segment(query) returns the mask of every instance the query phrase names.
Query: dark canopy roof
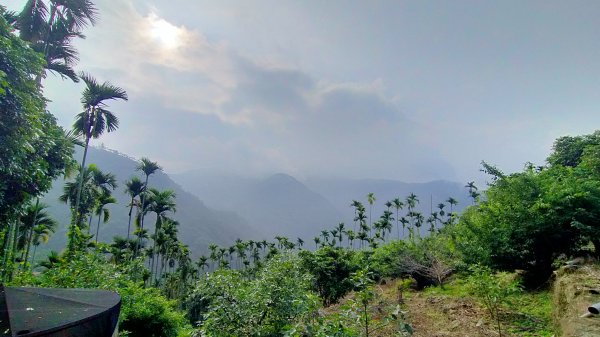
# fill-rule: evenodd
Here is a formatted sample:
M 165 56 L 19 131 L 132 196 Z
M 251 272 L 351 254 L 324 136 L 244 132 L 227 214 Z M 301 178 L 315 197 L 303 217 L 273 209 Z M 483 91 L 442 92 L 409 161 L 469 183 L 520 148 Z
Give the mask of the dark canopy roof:
M 50 337 L 84 336 L 89 337 L 111 337 L 117 325 L 121 302 L 120 297 L 117 293 L 109 291 L 85 289 L 62 289 L 40 288 L 6 287 L 0 286 L 0 336 L 23 337 L 43 336 Z

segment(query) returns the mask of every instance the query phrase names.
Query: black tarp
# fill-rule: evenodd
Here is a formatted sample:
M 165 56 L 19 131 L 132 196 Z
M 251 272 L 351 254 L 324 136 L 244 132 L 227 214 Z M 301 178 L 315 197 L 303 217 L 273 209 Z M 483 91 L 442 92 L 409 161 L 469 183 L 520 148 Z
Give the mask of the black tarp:
M 89 337 L 111 337 L 117 325 L 121 302 L 120 297 L 117 293 L 111 291 L 84 289 L 24 288 L 26 287 L 6 287 L 0 286 L 0 336 L 21 337 L 32 337 L 36 336 L 53 337 L 72 337 L 76 336 Z

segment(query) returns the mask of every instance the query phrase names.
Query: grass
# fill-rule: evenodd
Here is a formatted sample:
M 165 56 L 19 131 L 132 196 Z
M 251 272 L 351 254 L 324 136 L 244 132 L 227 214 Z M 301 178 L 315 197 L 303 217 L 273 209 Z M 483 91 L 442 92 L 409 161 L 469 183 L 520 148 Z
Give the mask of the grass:
M 556 335 L 557 329 L 553 321 L 552 314 L 553 310 L 552 295 L 547 289 L 543 291 L 531 292 L 523 293 L 511 299 L 514 305 L 504 318 L 508 331 L 519 336 L 530 337 L 536 336 L 543 337 L 550 337 Z
M 557 329 L 553 320 L 553 299 L 550 290 L 540 290 L 535 292 L 524 292 L 510 297 L 507 302 L 511 304 L 506 306 L 502 318 L 503 329 L 513 335 L 527 337 L 550 337 L 556 335 Z M 438 296 L 461 299 L 467 298 L 474 299 L 470 294 L 468 282 L 464 278 L 456 277 L 443 287 L 436 286 L 427 288 L 423 290 L 423 295 Z

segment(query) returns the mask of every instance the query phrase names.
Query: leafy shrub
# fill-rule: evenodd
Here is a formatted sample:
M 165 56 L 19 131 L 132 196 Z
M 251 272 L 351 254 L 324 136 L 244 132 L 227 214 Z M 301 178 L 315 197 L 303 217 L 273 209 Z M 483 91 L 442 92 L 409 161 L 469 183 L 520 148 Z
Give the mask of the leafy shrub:
M 510 271 L 521 269 L 529 272 L 527 276 L 531 285 L 545 281 L 551 273 L 553 261 L 562 254 L 570 255 L 583 246 L 596 239 L 599 232 L 598 221 L 600 217 L 600 182 L 578 168 L 555 166 L 540 171 L 530 167 L 523 172 L 499 178 L 486 192 L 486 200 L 477 206 L 471 207 L 464 213 L 453 234 L 458 248 L 462 253 L 466 262 L 470 264 L 481 263 L 494 269 Z
M 358 270 L 357 265 L 353 264 L 353 252 L 345 249 L 326 246 L 319 249 L 314 252 L 306 251 L 301 251 L 302 265 L 305 270 L 313 276 L 313 290 L 317 292 L 322 299 L 323 305 L 327 306 L 336 302 L 353 289 L 353 283 L 350 277 L 352 273 Z
M 397 278 L 406 275 L 406 271 L 404 267 L 404 258 L 407 254 L 408 248 L 407 242 L 398 240 L 383 245 L 374 250 L 371 258 L 371 262 L 370 266 L 375 274 L 385 277 Z
M 176 310 L 176 302 L 168 300 L 155 288 L 144 288 L 139 285 L 131 285 L 118 291 L 122 297 L 122 307 L 120 329 L 129 332 L 128 337 L 173 337 L 177 336 L 181 328 L 185 326 L 185 318 L 184 314 Z
M 248 280 L 239 272 L 234 270 L 218 270 L 201 280 L 186 301 L 186 306 L 191 314 L 191 320 L 198 320 L 201 334 L 208 336 L 280 336 L 293 325 L 316 312 L 318 300 L 310 291 L 310 276 L 300 269 L 298 257 L 288 254 L 281 254 L 268 261 L 262 269 L 258 271 L 255 278 Z
M 445 232 L 433 234 L 425 238 L 414 241 L 407 242 L 401 241 L 394 241 L 381 246 L 374 250 L 370 260 L 371 262 L 370 266 L 375 275 L 379 274 L 383 277 L 389 277 L 394 278 L 407 277 L 415 279 L 417 282 L 416 286 L 420 288 L 430 285 L 443 285 L 446 279 L 453 271 L 458 263 L 458 258 L 454 250 L 449 236 Z
M 520 292 L 520 289 L 517 281 L 504 274 L 499 276 L 493 274 L 491 269 L 479 265 L 475 265 L 471 269 L 472 274 L 469 278 L 469 284 L 470 292 L 483 302 L 490 315 L 491 319 L 495 320 L 498 332 L 501 337 L 502 333 L 500 312 L 503 306 L 509 303 L 510 297 Z

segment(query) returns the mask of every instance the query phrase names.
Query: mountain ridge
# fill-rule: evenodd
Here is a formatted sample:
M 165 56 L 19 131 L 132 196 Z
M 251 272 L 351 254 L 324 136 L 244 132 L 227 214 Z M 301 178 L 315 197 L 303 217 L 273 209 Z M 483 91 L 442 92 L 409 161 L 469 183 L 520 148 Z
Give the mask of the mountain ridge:
M 263 238 L 259 230 L 248 225 L 247 221 L 234 212 L 225 210 L 217 210 L 209 207 L 195 195 L 173 180 L 166 173 L 160 171 L 150 176 L 149 187 L 156 188 L 160 190 L 169 189 L 173 190 L 176 195 L 177 211 L 169 215 L 180 222 L 179 231 L 179 236 L 182 242 L 190 247 L 193 254 L 197 255 L 207 252 L 209 243 L 215 243 L 221 245 L 227 245 L 232 243 L 238 238 Z M 106 224 L 101 224 L 99 237 L 102 242 L 111 242 L 113 236 L 117 235 L 125 237 L 127 233 L 129 196 L 124 193 L 125 181 L 134 176 L 144 179 L 141 174 L 134 169 L 138 163 L 134 158 L 117 152 L 99 148 L 90 147 L 88 151 L 88 163 L 97 165 L 100 170 L 115 174 L 119 186 L 112 192 L 118 203 L 106 206 L 111 213 L 111 220 Z M 51 190 L 41 200 L 50 206 L 48 211 L 55 219 L 59 220 L 60 225 L 57 231 L 50 239 L 47 245 L 40 245 L 40 251 L 50 249 L 58 250 L 65 246 L 67 229 L 70 217 L 70 211 L 67 205 L 57 200 L 61 194 L 65 179 L 55 181 Z M 149 215 L 146 222 L 149 230 L 153 229 L 155 216 Z M 95 232 L 98 219 L 94 216 L 91 231 Z M 78 149 L 74 158 L 80 158 L 82 152 Z

